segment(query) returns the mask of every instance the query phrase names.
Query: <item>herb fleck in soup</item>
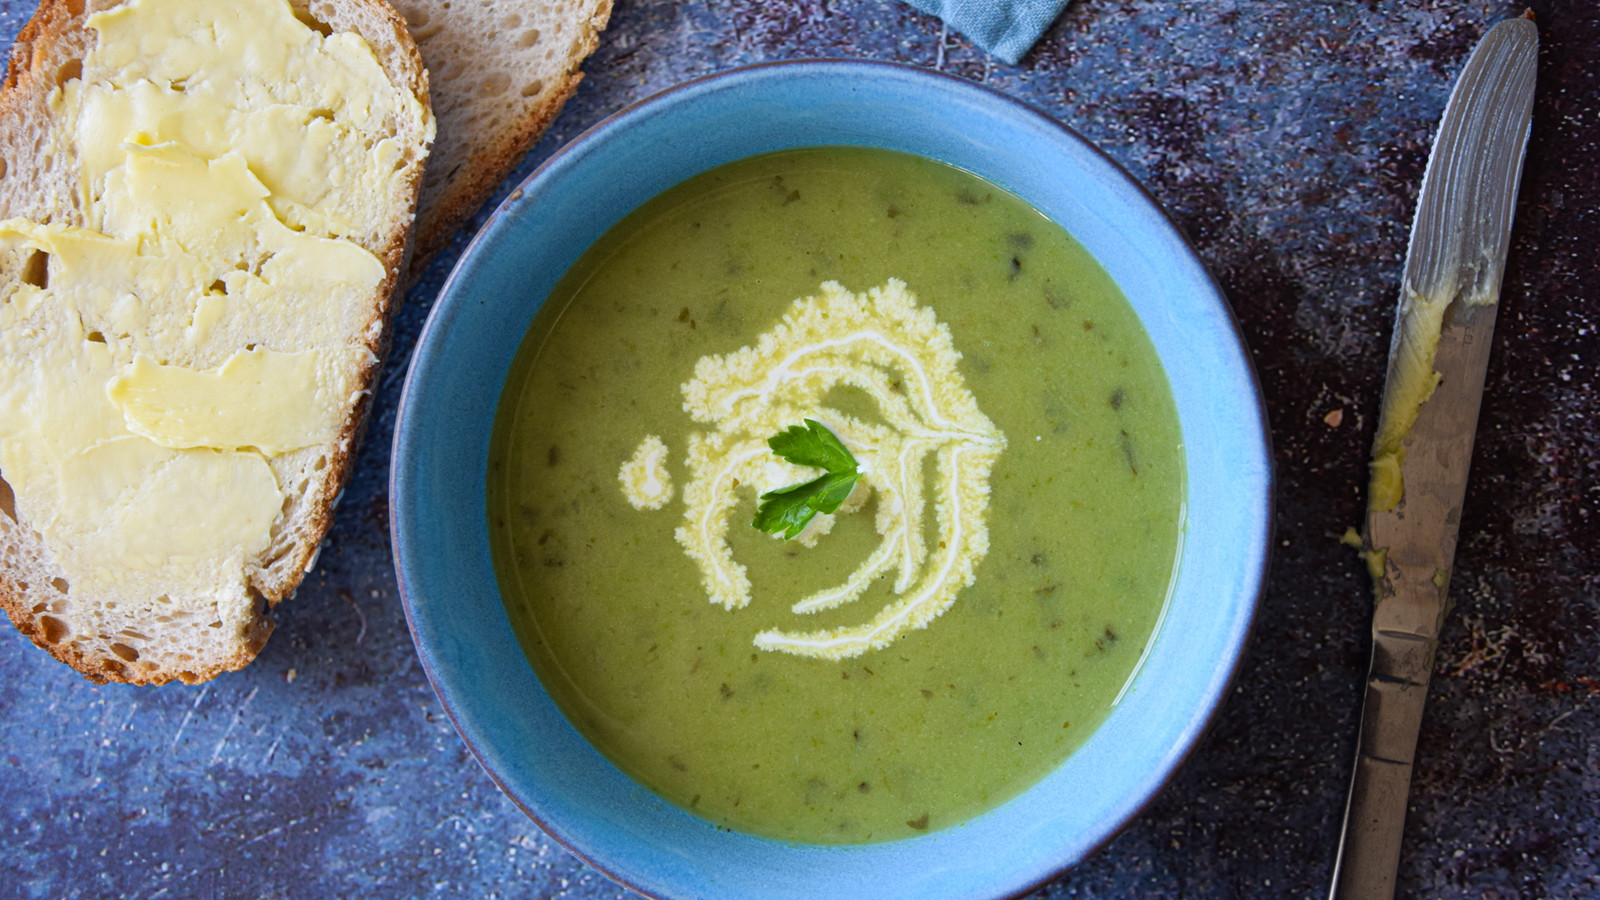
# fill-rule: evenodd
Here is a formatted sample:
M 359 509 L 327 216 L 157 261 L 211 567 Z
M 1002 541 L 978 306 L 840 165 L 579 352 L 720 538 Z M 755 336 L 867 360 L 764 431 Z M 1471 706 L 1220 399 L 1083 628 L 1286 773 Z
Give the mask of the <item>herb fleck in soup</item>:
M 892 840 L 951 826 L 1008 800 L 1054 768 L 1095 730 L 1129 681 L 1161 615 L 1180 537 L 1183 462 L 1175 409 L 1161 367 L 1134 313 L 1100 266 L 1068 234 L 1017 198 L 972 175 L 926 159 L 870 148 L 814 148 L 753 157 L 698 176 L 651 201 L 612 229 L 567 273 L 535 318 L 505 389 L 491 453 L 490 532 L 507 610 L 537 673 L 574 725 L 617 765 L 672 802 L 725 826 L 772 837 L 827 844 Z M 835 513 L 816 516 L 790 541 L 751 528 L 759 495 L 829 473 L 773 456 L 764 440 L 808 419 L 827 429 L 861 468 Z

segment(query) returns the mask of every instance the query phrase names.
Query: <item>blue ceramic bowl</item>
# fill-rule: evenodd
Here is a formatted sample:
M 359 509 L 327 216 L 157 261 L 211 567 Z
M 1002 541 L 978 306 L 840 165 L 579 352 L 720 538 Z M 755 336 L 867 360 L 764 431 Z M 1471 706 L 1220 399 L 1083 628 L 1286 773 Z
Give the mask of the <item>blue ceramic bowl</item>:
M 757 66 L 697 80 L 645 101 L 605 121 L 556 154 L 496 211 L 447 281 L 423 332 L 400 403 L 390 494 L 394 547 L 406 612 L 422 663 L 461 735 L 504 791 L 556 839 L 600 871 L 646 895 L 690 898 L 981 898 L 1019 893 L 1082 859 L 1126 824 L 1174 773 L 1222 701 L 1240 656 L 1263 580 L 1269 533 L 1270 464 L 1263 412 L 1255 378 L 1224 298 L 1185 240 L 1138 184 L 1083 139 L 1035 111 L 972 83 L 912 68 L 879 63 L 820 61 Z M 1137 310 L 1169 375 L 1181 423 L 1187 463 L 1186 535 L 1168 605 L 1139 673 L 1102 727 L 1052 774 L 1017 798 L 965 824 L 906 840 L 861 846 L 812 846 L 758 838 L 720 828 L 670 805 L 614 768 L 573 729 L 542 688 L 512 631 L 493 575 L 486 521 L 486 458 L 502 382 L 541 299 L 590 243 L 636 206 L 692 175 L 746 156 L 785 148 L 839 144 L 876 146 L 927 156 L 967 169 L 1023 197 L 1070 232 L 1103 264 Z

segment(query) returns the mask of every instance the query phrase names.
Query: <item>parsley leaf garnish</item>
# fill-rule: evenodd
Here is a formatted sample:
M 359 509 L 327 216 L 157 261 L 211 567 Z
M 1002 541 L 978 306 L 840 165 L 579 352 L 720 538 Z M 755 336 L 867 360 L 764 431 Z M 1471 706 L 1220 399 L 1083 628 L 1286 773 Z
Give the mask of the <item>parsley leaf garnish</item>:
M 846 499 L 861 476 L 857 460 L 830 430 L 814 420 L 806 419 L 803 425 L 792 426 L 768 439 L 768 445 L 776 455 L 791 463 L 825 469 L 826 473 L 806 482 L 763 493 L 753 523 L 757 529 L 789 539 L 795 537 L 817 513 L 834 513 Z

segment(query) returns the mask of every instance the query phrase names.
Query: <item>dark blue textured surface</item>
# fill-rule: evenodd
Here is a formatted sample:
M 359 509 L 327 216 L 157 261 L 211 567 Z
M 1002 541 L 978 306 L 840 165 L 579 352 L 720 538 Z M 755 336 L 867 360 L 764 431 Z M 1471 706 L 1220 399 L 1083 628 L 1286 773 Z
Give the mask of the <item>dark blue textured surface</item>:
M 1279 547 L 1253 647 L 1219 722 L 1168 790 L 1106 850 L 1039 892 L 1038 897 L 1318 897 L 1331 869 L 1364 671 L 1369 590 L 1361 565 L 1336 538 L 1357 521 L 1405 235 L 1430 136 L 1456 70 L 1474 39 L 1509 3 L 1422 1 L 1286 3 L 1077 0 L 1019 67 L 999 64 L 915 9 L 887 0 L 646 0 L 619 3 L 581 90 L 516 177 L 604 115 L 684 78 L 764 59 L 822 55 L 905 60 L 990 84 L 1075 126 L 1146 183 L 1188 232 L 1228 293 L 1256 356 L 1272 417 L 1279 478 Z M 200 687 L 94 687 L 7 629 L 0 632 L 1 897 L 375 896 L 614 897 L 622 893 L 544 838 L 494 787 L 455 736 L 418 668 L 395 596 L 385 521 L 388 440 L 400 374 L 452 255 L 446 254 L 410 294 L 360 463 L 314 576 L 277 613 L 280 628 L 252 667 Z M 1532 2 L 1542 28 L 1540 90 L 1454 582 L 1457 607 L 1443 637 L 1413 797 L 1401 891 L 1414 897 L 1576 898 L 1600 895 L 1600 434 L 1596 424 L 1600 322 L 1600 12 L 1590 0 Z M 33 4 L 0 0 L 0 30 L 13 35 Z

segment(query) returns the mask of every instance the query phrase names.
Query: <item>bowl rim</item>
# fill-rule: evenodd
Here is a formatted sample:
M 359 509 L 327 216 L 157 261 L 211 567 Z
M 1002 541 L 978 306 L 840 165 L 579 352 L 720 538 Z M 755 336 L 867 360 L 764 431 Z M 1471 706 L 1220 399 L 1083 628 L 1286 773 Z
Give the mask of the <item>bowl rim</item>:
M 1047 871 L 983 896 L 1022 897 L 1090 858 L 1126 830 L 1177 776 L 1217 722 L 1241 670 L 1267 585 L 1274 532 L 1275 460 L 1265 397 L 1242 328 L 1216 277 L 1204 263 L 1189 237 L 1159 202 L 1127 169 L 1070 126 L 1030 103 L 959 76 L 906 63 L 868 59 L 806 58 L 762 62 L 732 67 L 691 78 L 631 102 L 592 125 L 547 157 L 494 208 L 461 252 L 439 290 L 413 347 L 396 410 L 389 478 L 389 530 L 397 582 L 408 629 L 426 677 L 457 734 L 502 793 L 551 838 L 579 860 L 626 888 L 650 897 L 663 896 L 588 849 L 557 822 L 534 806 L 499 772 L 486 751 L 473 736 L 454 686 L 444 677 L 424 635 L 426 627 L 416 602 L 412 554 L 407 532 L 413 513 L 405 486 L 416 465 L 407 437 L 421 399 L 420 380 L 438 349 L 441 332 L 480 254 L 546 176 L 599 141 L 604 141 L 617 126 L 708 86 L 778 70 L 800 73 L 817 70 L 887 72 L 924 79 L 941 89 L 987 95 L 985 101 L 1046 126 L 1109 169 L 1163 224 L 1208 286 L 1230 331 L 1247 383 L 1255 425 L 1259 507 L 1253 507 L 1248 520 L 1258 525 L 1261 537 L 1242 571 L 1246 587 L 1239 596 L 1240 611 L 1229 634 L 1227 666 L 1212 674 L 1213 690 L 1156 778 L 1141 782 L 1131 803 L 1123 803 L 1116 820 L 1071 859 L 1051 863 Z

